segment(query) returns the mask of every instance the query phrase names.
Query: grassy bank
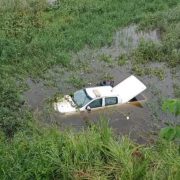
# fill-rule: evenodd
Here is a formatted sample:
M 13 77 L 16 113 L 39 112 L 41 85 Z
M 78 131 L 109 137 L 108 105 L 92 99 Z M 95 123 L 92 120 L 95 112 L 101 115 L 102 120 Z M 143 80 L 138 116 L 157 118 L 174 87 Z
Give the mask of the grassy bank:
M 180 154 L 178 145 L 170 142 L 161 141 L 153 145 L 142 146 L 135 144 L 125 137 L 118 139 L 113 135 L 111 130 L 108 127 L 106 121 L 101 121 L 100 125 L 93 125 L 84 131 L 77 134 L 71 131 L 61 132 L 55 129 L 42 129 L 40 132 L 36 131 L 31 135 L 21 132 L 17 133 L 15 137 L 9 144 L 1 134 L 0 144 L 1 142 L 0 155 L 1 159 L 0 170 L 0 178 L 3 179 L 125 179 L 179 179 L 180 175 Z
M 180 174 L 179 170 L 180 168 L 179 149 L 178 145 L 160 140 L 157 144 L 149 146 L 140 146 L 132 142 L 127 138 L 119 139 L 113 135 L 105 122 L 98 126 L 93 126 L 86 130 L 77 134 L 70 132 L 60 132 L 56 128 L 52 129 L 39 128 L 30 110 L 23 105 L 23 100 L 21 95 L 25 88 L 24 80 L 30 77 L 34 77 L 39 78 L 51 67 L 58 65 L 63 68 L 73 68 L 70 61 L 72 52 L 77 52 L 86 45 L 92 48 L 97 48 L 112 42 L 112 36 L 116 29 L 134 23 L 140 23 L 142 28 L 158 28 L 161 32 L 162 44 L 155 45 L 150 43 L 142 42 L 137 50 L 132 55 L 131 60 L 137 64 L 145 64 L 152 61 L 165 62 L 171 67 L 175 67 L 179 62 L 179 21 L 180 17 L 179 10 L 179 0 L 155 0 L 151 1 L 147 0 L 106 0 L 102 1 L 98 0 L 64 0 L 58 1 L 57 7 L 49 7 L 43 0 L 35 1 L 21 1 L 1 0 L 0 6 L 0 103 L 0 179 L 99 179 L 117 179 L 120 177 L 123 179 L 138 179 L 142 178 L 147 179 L 179 179 Z M 71 82 L 78 84 L 76 78 L 72 78 Z

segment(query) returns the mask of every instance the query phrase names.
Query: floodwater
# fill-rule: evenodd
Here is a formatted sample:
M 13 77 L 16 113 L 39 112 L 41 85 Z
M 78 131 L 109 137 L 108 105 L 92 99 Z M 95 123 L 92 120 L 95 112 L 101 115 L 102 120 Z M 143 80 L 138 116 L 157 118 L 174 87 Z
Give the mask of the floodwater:
M 58 1 L 56 0 L 47 0 L 47 2 L 49 5 L 53 5 Z
M 72 115 L 62 115 L 52 109 L 52 101 L 53 97 L 56 93 L 65 94 L 69 94 L 79 89 L 70 79 L 74 77 L 84 82 L 82 87 L 87 87 L 94 86 L 102 80 L 107 79 L 113 79 L 116 85 L 117 84 L 132 74 L 131 65 L 131 61 L 122 66 L 117 66 L 116 58 L 123 53 L 128 53 L 138 46 L 141 39 L 159 41 L 159 34 L 156 30 L 148 32 L 137 31 L 137 26 L 130 26 L 116 32 L 111 46 L 107 46 L 94 50 L 87 47 L 77 53 L 72 53 L 72 66 L 74 66 L 74 70 L 68 70 L 57 66 L 49 69 L 42 79 L 37 82 L 31 79 L 26 80 L 29 88 L 24 94 L 27 104 L 33 111 L 38 120 L 49 125 L 56 125 L 62 130 L 72 127 L 76 130 L 80 130 L 87 127 L 92 122 L 96 123 L 100 119 L 105 117 L 109 122 L 110 127 L 118 134 L 130 135 L 132 139 L 140 143 L 146 142 L 153 136 L 152 133 L 161 127 L 168 120 L 172 118 L 163 113 L 161 109 L 161 105 L 162 97 L 170 98 L 174 97 L 173 83 L 174 83 L 173 75 L 170 70 L 164 63 L 152 63 L 147 66 L 154 68 L 162 68 L 164 72 L 164 76 L 163 80 L 159 80 L 156 76 L 152 76 L 146 75 L 142 77 L 137 77 L 147 86 L 147 90 L 143 93 L 147 99 L 146 103 L 141 104 L 139 103 L 132 103 L 121 105 L 122 106 L 108 108 L 96 111 L 79 113 Z M 112 63 L 101 62 L 99 59 L 104 54 L 111 57 Z
M 154 132 L 155 128 L 153 124 L 152 123 L 152 118 L 150 113 L 147 107 L 139 102 L 135 102 L 131 103 L 128 103 L 123 105 L 105 108 L 98 110 L 93 110 L 90 112 L 87 111 L 83 112 L 78 112 L 74 114 L 64 115 L 60 114 L 59 112 L 55 112 L 52 110 L 48 111 L 48 109 L 39 109 L 35 112 L 35 116 L 39 119 L 44 123 L 53 125 L 58 126 L 60 130 L 65 130 L 71 128 L 75 130 L 75 131 L 79 131 L 83 129 L 85 129 L 92 123 L 97 123 L 102 119 L 108 120 L 110 126 L 116 134 L 121 135 L 129 135 L 133 140 L 138 142 L 139 143 L 148 142 L 151 137 L 152 140 L 152 132 Z
M 77 114 L 78 115 L 60 117 L 59 119 L 63 128 L 71 126 L 79 129 L 83 126 L 86 127 L 89 123 L 94 122 L 96 123 L 102 118 L 109 120 L 109 124 L 113 129 L 116 133 L 121 135 L 124 134 L 128 135 L 132 135 L 136 138 L 133 139 L 145 138 L 145 135 L 148 136 L 148 132 L 152 130 L 151 121 L 151 117 L 147 109 L 142 107 L 143 106 L 138 106 L 131 104 L 127 104 L 117 107 L 105 108 L 105 109 L 88 112 L 85 112 Z M 141 114 L 141 116 L 138 115 Z
M 110 55 L 115 58 L 122 54 L 131 52 L 133 49 L 137 48 L 141 40 L 150 40 L 156 42 L 158 42 L 160 38 L 159 31 L 157 30 L 150 31 L 148 32 L 138 31 L 138 27 L 136 25 L 132 25 L 121 29 L 115 33 L 112 44 L 109 48 L 109 46 L 102 47 L 99 51 L 98 49 L 98 53 L 103 53 Z
M 66 129 L 71 128 L 78 131 L 84 128 L 88 127 L 89 124 L 93 123 L 97 123 L 101 118 L 108 120 L 110 126 L 116 134 L 122 135 L 129 135 L 131 138 L 139 143 L 148 142 L 149 139 L 152 139 L 152 135 L 151 132 L 154 132 L 157 127 L 153 123 L 152 119 L 153 119 L 152 115 L 147 106 L 146 101 L 138 102 L 139 101 L 128 103 L 123 105 L 105 108 L 100 110 L 96 110 L 89 112 L 80 112 L 75 114 L 69 115 L 62 115 L 58 112 L 55 112 L 52 108 L 52 102 L 47 100 L 59 91 L 57 88 L 47 87 L 41 82 L 35 82 L 30 79 L 28 79 L 27 83 L 31 88 L 23 94 L 26 96 L 27 102 L 29 106 L 33 111 L 36 118 L 45 124 L 53 125 L 58 126 L 62 130 Z
M 44 103 L 44 101 L 53 95 L 57 92 L 57 89 L 52 87 L 50 88 L 49 89 L 46 85 L 45 87 L 42 82 L 38 82 L 34 81 L 33 80 L 29 78 L 27 81 L 27 85 L 31 88 L 25 92 L 24 93 L 25 98 L 26 96 L 27 105 L 28 103 L 33 110 L 41 109 L 43 107 Z

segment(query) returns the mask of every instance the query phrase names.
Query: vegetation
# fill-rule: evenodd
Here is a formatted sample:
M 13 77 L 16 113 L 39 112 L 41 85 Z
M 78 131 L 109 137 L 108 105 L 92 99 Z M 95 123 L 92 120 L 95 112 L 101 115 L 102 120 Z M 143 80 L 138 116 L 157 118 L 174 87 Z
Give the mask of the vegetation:
M 61 132 L 55 129 L 41 129 L 41 131 L 34 130 L 33 134 L 29 136 L 29 133 L 21 132 L 17 133 L 14 139 L 11 143 L 6 142 L 5 137 L 1 136 L 0 142 L 1 144 L 0 155 L 1 159 L 0 168 L 0 178 L 3 179 L 120 179 L 178 179 L 180 176 L 180 154 L 178 146 L 172 142 L 164 141 L 159 142 L 155 145 L 149 146 L 136 145 L 127 138 L 123 137 L 120 139 L 115 138 L 112 133 L 111 129 L 108 128 L 106 121 L 101 121 L 100 125 L 93 125 L 84 131 L 77 133 L 70 131 Z
M 84 87 L 86 83 L 85 84 L 85 80 L 82 78 L 78 78 L 74 76 L 73 76 L 69 78 L 68 82 L 74 86 L 74 87 L 79 88 L 79 89 Z
M 172 122 L 170 126 L 166 127 L 161 129 L 160 134 L 161 137 L 166 139 L 168 140 L 172 140 L 176 139 L 179 140 L 180 138 L 180 126 L 175 123 Z M 162 107 L 165 112 L 169 112 L 175 115 L 175 116 L 179 116 L 180 114 L 180 100 L 178 99 L 171 99 L 164 101 L 164 102 Z
M 101 54 L 100 60 L 105 62 L 108 63 L 112 63 L 112 61 L 113 61 L 111 57 L 104 54 L 102 56 Z
M 180 37 L 180 30 L 179 32 L 180 25 L 179 21 L 180 15 L 180 6 L 178 6 L 166 12 L 159 12 L 149 16 L 146 16 L 145 20 L 142 22 L 140 27 L 143 29 L 154 29 L 154 28 L 158 29 L 160 34 L 161 42 L 160 44 L 155 44 L 151 42 L 148 42 L 143 45 L 144 41 L 139 48 L 143 50 L 141 51 L 140 49 L 140 53 L 141 52 L 145 51 L 144 55 L 146 61 L 151 61 L 153 60 L 162 62 L 166 62 L 169 66 L 173 67 L 177 66 L 180 62 L 180 53 L 179 49 Z M 149 50 L 149 51 L 146 50 L 150 49 Z
M 119 139 L 113 135 L 105 122 L 98 126 L 92 125 L 87 129 L 79 133 L 75 133 L 71 131 L 61 132 L 54 128 L 40 128 L 33 116 L 32 112 L 24 104 L 21 95 L 25 88 L 24 80 L 28 77 L 41 77 L 50 68 L 54 66 L 59 65 L 66 70 L 73 69 L 71 62 L 71 53 L 79 51 L 86 45 L 93 48 L 99 47 L 112 42 L 112 34 L 117 28 L 126 26 L 132 23 L 140 23 L 142 28 L 156 28 L 160 29 L 162 40 L 162 44 L 155 44 L 151 42 L 142 42 L 137 50 L 135 50 L 131 60 L 139 64 L 154 61 L 167 62 L 169 66 L 174 67 L 178 64 L 180 59 L 179 46 L 179 25 L 180 11 L 179 0 L 112 0 L 89 0 L 85 1 L 81 0 L 58 0 L 56 6 L 49 6 L 45 0 L 0 0 L 0 99 L 0 179 L 55 179 L 59 178 L 64 179 L 108 179 L 137 179 L 141 178 L 150 179 L 179 179 L 180 175 L 180 158 L 179 146 L 173 142 L 161 140 L 158 143 L 151 146 L 141 146 L 133 143 L 127 138 L 123 137 Z M 84 82 L 80 81 L 76 76 L 69 80 L 77 87 L 83 86 Z M 118 60 L 119 65 L 125 64 L 126 58 L 123 56 Z M 102 60 L 109 61 L 108 57 Z M 110 74 L 105 75 L 110 79 Z
M 154 68 L 143 66 L 142 68 L 142 65 L 138 64 L 134 64 L 132 68 L 132 71 L 136 74 L 140 76 L 147 75 L 155 75 L 157 77 L 161 80 L 165 79 L 164 78 L 164 72 L 162 68 Z
M 124 65 L 128 62 L 128 58 L 126 54 L 121 54 L 123 55 L 120 55 L 118 59 L 117 58 L 118 64 L 119 66 L 123 66 Z
M 146 66 L 148 63 L 155 62 L 162 62 L 169 66 L 171 69 L 176 67 L 178 72 L 180 67 L 179 65 L 180 63 L 180 30 L 179 32 L 180 26 L 179 20 L 180 18 L 180 7 L 179 5 L 169 10 L 161 12 L 157 12 L 152 14 L 147 13 L 145 16 L 145 19 L 141 20 L 139 24 L 140 24 L 139 28 L 142 30 L 147 30 L 145 31 L 157 29 L 159 33 L 160 42 L 148 41 L 146 41 L 142 40 L 139 45 L 137 49 L 135 49 L 130 58 L 133 63 L 133 66 L 132 71 L 139 75 L 144 75 L 144 74 L 148 75 L 150 74 L 155 75 L 161 79 L 162 81 L 163 77 L 163 73 L 164 74 L 163 70 L 145 68 L 146 69 L 142 70 L 142 66 Z M 174 86 L 174 90 L 176 98 L 180 98 L 179 93 L 179 83 L 177 82 Z

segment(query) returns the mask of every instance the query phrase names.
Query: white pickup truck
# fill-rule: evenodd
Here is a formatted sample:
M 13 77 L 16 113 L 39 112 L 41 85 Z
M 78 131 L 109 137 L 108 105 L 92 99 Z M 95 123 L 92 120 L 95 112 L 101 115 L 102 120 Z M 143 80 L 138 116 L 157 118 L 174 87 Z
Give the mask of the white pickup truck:
M 146 86 L 138 79 L 135 76 L 131 75 L 126 79 L 121 82 L 114 87 L 110 86 L 103 86 L 91 87 L 83 89 L 76 91 L 72 97 L 68 95 L 66 95 L 61 99 L 54 103 L 54 108 L 55 110 L 61 112 L 59 113 L 66 114 L 73 113 L 81 111 L 88 111 L 106 107 L 108 106 L 112 106 L 119 105 L 130 102 L 133 99 L 141 93 L 146 89 Z

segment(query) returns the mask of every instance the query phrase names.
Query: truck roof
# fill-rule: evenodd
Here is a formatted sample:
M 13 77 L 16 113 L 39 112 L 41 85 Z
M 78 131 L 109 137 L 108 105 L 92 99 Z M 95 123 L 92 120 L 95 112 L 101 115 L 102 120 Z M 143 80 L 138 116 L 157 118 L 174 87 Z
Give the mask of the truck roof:
M 100 97 L 106 97 L 114 95 L 118 96 L 117 95 L 116 91 L 115 93 L 113 92 L 112 91 L 113 88 L 110 86 L 96 86 L 98 87 L 93 87 L 87 88 L 85 89 L 87 94 L 93 99 Z
M 118 84 L 114 87 L 113 88 L 110 86 L 103 86 L 93 87 L 87 88 L 85 89 L 87 94 L 93 99 L 100 97 L 110 97 L 117 96 L 121 98 L 122 103 L 126 103 L 127 102 L 138 95 L 146 89 L 146 86 L 138 79 L 134 76 L 132 75 L 130 76 Z

